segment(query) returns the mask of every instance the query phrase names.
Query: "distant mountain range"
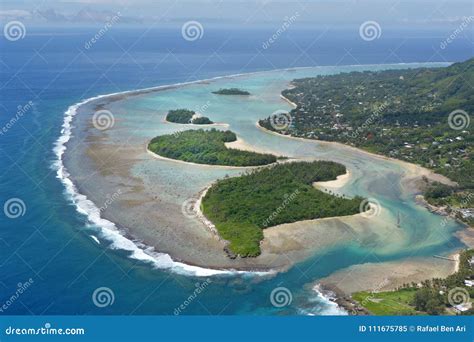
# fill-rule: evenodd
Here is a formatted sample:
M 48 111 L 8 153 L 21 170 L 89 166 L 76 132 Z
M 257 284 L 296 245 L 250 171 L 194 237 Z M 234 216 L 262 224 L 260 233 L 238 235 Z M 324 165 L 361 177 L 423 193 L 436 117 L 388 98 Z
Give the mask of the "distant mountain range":
M 27 10 L 14 10 L 0 11 L 0 21 L 8 21 L 12 20 L 29 21 L 40 23 L 102 23 L 111 20 L 112 17 L 120 16 L 120 22 L 125 23 L 142 23 L 142 18 L 130 16 L 126 16 L 119 12 L 103 10 L 95 10 L 87 8 L 76 11 L 78 12 L 67 14 L 61 13 L 54 9 L 36 10 L 31 11 Z

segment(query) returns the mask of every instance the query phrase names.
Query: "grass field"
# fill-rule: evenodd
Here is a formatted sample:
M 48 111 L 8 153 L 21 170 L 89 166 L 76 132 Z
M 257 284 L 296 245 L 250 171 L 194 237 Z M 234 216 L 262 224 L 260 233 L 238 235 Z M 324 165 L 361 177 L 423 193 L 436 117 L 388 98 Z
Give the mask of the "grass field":
M 356 292 L 351 296 L 374 315 L 414 315 L 419 314 L 410 304 L 413 300 L 416 290 L 414 289 L 400 289 L 402 290 L 375 293 L 367 292 L 368 291 Z

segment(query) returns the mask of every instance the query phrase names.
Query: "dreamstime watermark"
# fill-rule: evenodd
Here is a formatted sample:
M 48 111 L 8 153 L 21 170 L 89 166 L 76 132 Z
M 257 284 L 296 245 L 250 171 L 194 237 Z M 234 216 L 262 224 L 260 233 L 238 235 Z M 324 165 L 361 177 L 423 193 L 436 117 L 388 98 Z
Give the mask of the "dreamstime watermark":
M 181 210 L 184 216 L 191 218 L 196 217 L 197 215 L 196 204 L 197 206 L 198 200 L 199 199 L 193 198 L 188 198 L 183 202 L 181 206 Z
M 268 227 L 273 220 L 286 208 L 288 204 L 292 202 L 297 196 L 299 194 L 299 190 L 298 189 L 289 195 L 287 194 L 284 195 L 285 198 L 280 206 L 274 211 L 270 214 L 268 218 L 267 218 L 262 222 L 263 227 Z
M 122 190 L 120 189 L 118 190 L 112 194 L 111 195 L 109 194 L 106 195 L 106 199 L 103 204 L 99 209 L 100 212 L 102 213 L 114 202 L 122 195 Z
M 106 34 L 112 27 L 115 24 L 119 21 L 122 15 L 119 11 L 112 17 L 107 17 L 106 21 L 103 27 L 97 31 L 97 33 L 90 39 L 86 42 L 84 43 L 84 47 L 87 51 Z
M 186 131 L 188 130 L 185 129 L 180 129 L 172 133 L 172 134 L 174 138 L 179 138 L 180 135 Z
M 92 300 L 95 306 L 102 308 L 113 305 L 113 304 L 115 300 L 115 296 L 113 290 L 107 287 L 100 287 L 96 289 L 95 289 L 92 295 Z
M 381 37 L 382 33 L 382 31 L 381 27 L 378 22 L 374 21 L 367 21 L 363 23 L 362 23 L 359 28 L 359 34 L 362 39 L 366 41 L 372 41 Z
M 212 283 L 211 279 L 208 278 L 204 281 L 195 283 L 195 288 L 193 292 L 185 299 L 183 303 L 178 306 L 174 311 L 174 315 L 176 316 L 181 314 L 208 286 Z
M 17 287 L 15 291 L 0 307 L 0 313 L 3 313 L 8 310 L 8 308 L 16 302 L 21 296 L 24 293 L 29 289 L 34 282 L 33 278 L 29 278 L 26 282 L 22 283 L 21 282 L 17 284 Z
M 34 103 L 32 101 L 28 101 L 25 105 L 21 105 L 17 106 L 17 110 L 15 114 L 0 130 L 0 135 L 3 135 L 7 133 L 24 115 L 33 108 Z
M 473 20 L 474 22 L 474 16 L 467 16 L 469 17 L 464 17 L 460 25 L 444 40 L 440 43 L 440 48 L 444 50 L 447 46 L 455 40 L 468 26 Z
M 459 109 L 458 109 L 451 112 L 448 117 L 448 124 L 451 129 L 458 130 L 462 130 L 468 128 L 470 124 L 470 116 L 466 111 Z
M 376 298 L 375 297 L 374 294 L 378 292 L 389 283 L 388 279 L 386 278 L 384 278 L 382 282 L 380 284 L 370 291 L 370 295 L 366 296 L 361 303 L 362 306 L 366 306 L 367 305 L 369 301 L 371 301 Z
M 469 206 L 474 197 L 474 193 L 469 192 L 465 197 L 460 203 L 459 207 L 461 208 L 465 208 Z M 446 216 L 440 223 L 441 228 L 442 227 L 445 227 L 447 224 L 451 219 L 451 217 L 450 216 Z
M 202 105 L 196 105 L 195 108 L 195 112 L 200 114 L 204 114 L 209 108 L 211 104 L 211 102 L 210 101 L 206 101 L 206 103 Z
M 470 302 L 470 297 L 469 293 L 465 288 L 461 287 L 456 287 L 448 291 L 448 301 L 451 306 L 464 305 Z
M 292 303 L 293 297 L 291 292 L 288 288 L 284 287 L 278 287 L 274 289 L 273 289 L 270 295 L 270 300 L 271 304 L 275 307 L 280 308 L 290 305 Z
M 22 22 L 18 21 L 9 21 L 4 27 L 4 28 L 3 32 L 6 39 L 10 41 L 16 41 L 24 38 L 26 34 L 26 28 L 25 26 Z
M 266 41 L 262 43 L 262 47 L 264 50 L 268 49 L 271 45 L 279 39 L 281 35 L 289 29 L 293 23 L 297 20 L 299 16 L 299 12 L 295 12 L 292 16 L 286 16 L 284 19 L 283 23 Z
M 371 218 L 379 215 L 381 210 L 381 206 L 379 201 L 377 199 L 373 198 L 367 198 L 369 199 L 364 199 L 360 204 L 359 209 L 361 216 L 367 218 Z
M 8 335 L 85 335 L 85 328 L 53 328 L 50 323 L 45 323 L 43 327 L 35 328 L 27 327 L 29 328 L 21 328 L 9 326 L 5 329 L 5 334 Z
M 287 111 L 283 110 L 278 110 L 274 112 L 273 112 L 269 119 L 270 123 L 270 124 L 273 128 L 273 129 L 281 131 L 281 130 L 285 130 L 289 128 L 292 122 L 292 118 L 291 114 Z
M 195 41 L 202 38 L 204 34 L 204 29 L 201 23 L 197 21 L 188 21 L 182 25 L 181 32 L 183 38 L 188 41 Z
M 110 111 L 106 110 L 99 110 L 94 113 L 92 120 L 93 126 L 97 129 L 103 131 L 113 127 L 115 123 L 115 119 L 113 114 Z
M 4 207 L 3 208 L 5 216 L 11 219 L 15 219 L 24 216 L 26 212 L 26 205 L 24 201 L 19 198 L 10 198 L 4 203 Z
M 376 107 L 372 114 L 367 118 L 365 122 L 354 131 L 350 136 L 353 138 L 358 138 L 362 132 L 363 132 L 377 120 L 383 113 L 387 107 L 389 102 L 385 102 L 380 105 L 380 106 Z

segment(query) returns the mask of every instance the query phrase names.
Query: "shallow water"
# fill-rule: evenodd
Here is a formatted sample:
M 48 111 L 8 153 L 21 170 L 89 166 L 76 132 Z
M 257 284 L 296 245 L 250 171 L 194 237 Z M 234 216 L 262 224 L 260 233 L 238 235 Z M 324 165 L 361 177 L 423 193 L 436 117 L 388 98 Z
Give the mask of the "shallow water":
M 359 39 L 357 26 L 346 32 L 333 32 L 308 51 L 308 57 L 302 56 L 290 40 L 280 40 L 278 48 L 267 49 L 264 56 L 255 56 L 255 52 L 274 29 L 244 35 L 234 34 L 231 44 L 224 45 L 230 33 L 210 27 L 205 34 L 212 39 L 205 44 L 190 44 L 182 40 L 179 25 L 170 29 L 157 28 L 144 34 L 140 29 L 118 29 L 110 32 L 84 56 L 78 49 L 96 33 L 96 29 L 76 28 L 62 29 L 58 36 L 58 27 L 28 27 L 26 38 L 16 42 L 0 41 L 2 60 L 1 72 L 2 126 L 14 115 L 18 106 L 33 100 L 33 108 L 5 134 L 0 137 L 2 206 L 8 198 L 17 197 L 25 202 L 26 212 L 14 221 L 0 214 L 0 268 L 2 272 L 0 303 L 5 303 L 15 291 L 19 282 L 25 282 L 31 277 L 35 283 L 4 314 L 172 314 L 206 278 L 182 275 L 172 271 L 154 268 L 152 264 L 130 259 L 130 252 L 113 248 L 108 240 L 91 238 L 99 235 L 98 228 L 83 215 L 78 213 L 51 166 L 57 159 L 51 149 L 60 134 L 65 109 L 72 104 L 96 95 L 237 73 L 287 67 L 291 65 L 304 66 L 319 63 L 327 66 L 337 61 L 341 64 L 428 61 L 433 59 L 432 47 L 452 31 L 441 31 L 436 38 L 429 32 L 417 32 L 416 37 L 407 40 L 402 32 L 384 32 L 385 39 L 376 44 L 368 44 Z M 313 291 L 313 282 L 339 269 L 355 264 L 372 261 L 395 260 L 413 255 L 429 256 L 446 252 L 459 246 L 459 242 L 447 234 L 425 238 L 428 226 L 437 227 L 440 219 L 413 205 L 414 212 L 423 216 L 422 225 L 410 227 L 411 239 L 399 239 L 400 243 L 392 243 L 393 251 L 383 245 L 376 254 L 367 254 L 357 241 L 318 251 L 315 255 L 286 272 L 273 277 L 251 277 L 245 274 L 211 277 L 212 282 L 199 297 L 188 305 L 182 314 L 319 314 L 334 312 L 333 307 Z M 439 60 L 460 61 L 470 57 L 469 40 L 460 37 L 443 52 Z M 198 177 L 194 168 L 187 171 L 180 167 L 179 179 L 200 188 L 214 177 L 237 171 L 218 171 Z M 269 298 L 271 291 L 278 286 L 287 287 L 293 294 L 292 304 L 283 308 L 272 307 Z M 253 140 L 253 120 L 237 120 L 237 115 L 250 116 L 241 104 L 231 113 L 221 113 L 227 122 L 235 116 L 234 130 L 239 125 L 248 128 L 247 141 Z M 115 296 L 114 304 L 104 308 L 96 307 L 91 298 L 95 288 L 110 287 Z M 274 88 L 260 94 L 271 108 L 286 106 L 283 102 L 275 103 L 281 86 L 275 82 Z M 65 155 L 72 169 L 74 163 L 92 167 L 87 158 L 80 157 L 82 150 L 70 148 Z M 290 37 L 302 46 L 315 38 L 316 30 L 302 31 L 295 28 Z M 364 178 L 359 178 L 343 189 L 346 194 L 370 192 Z M 133 121 L 142 130 L 137 132 L 137 141 L 160 132 L 147 129 L 137 116 L 128 115 L 127 124 Z M 115 190 L 91 178 L 90 185 L 96 191 L 97 203 Z M 76 116 L 73 141 L 82 138 L 80 119 L 89 120 L 89 116 Z M 351 160 L 356 176 L 363 164 L 349 152 L 341 161 Z M 424 248 L 416 250 L 399 248 L 412 239 Z M 277 137 L 267 136 L 261 143 L 271 147 L 281 140 Z M 385 192 L 382 201 L 395 200 L 396 188 Z M 163 176 L 173 179 L 171 166 L 162 167 Z M 316 149 L 322 158 L 328 156 L 328 148 L 320 146 Z M 131 55 L 123 55 L 122 47 L 134 45 Z M 171 201 L 179 202 L 171 192 L 160 193 Z M 313 147 L 307 146 L 297 153 L 310 155 Z M 174 58 L 169 56 L 169 46 L 178 46 Z M 219 53 L 224 62 L 210 54 L 223 46 Z M 145 161 L 134 171 L 140 174 L 147 166 Z M 161 171 L 155 162 L 150 161 L 158 176 Z M 402 198 L 412 207 L 410 193 Z M 288 142 L 292 149 L 298 150 L 298 142 Z M 156 100 L 151 99 L 149 109 L 155 110 Z M 160 264 L 170 263 L 169 257 L 163 256 Z M 367 247 L 372 239 L 366 238 L 362 241 Z M 132 106 L 130 114 L 138 113 L 137 107 Z M 383 188 L 384 182 L 370 186 Z M 31 58 L 40 52 L 44 58 Z M 122 123 L 117 119 L 115 128 L 120 128 Z M 346 55 L 348 46 L 351 50 L 351 56 Z M 263 107 L 261 114 L 269 115 Z
M 109 194 L 123 181 L 116 175 L 94 173 L 94 165 L 85 163 L 84 153 L 90 145 L 81 143 L 87 137 L 102 138 L 101 143 L 113 147 L 112 151 L 127 153 L 121 149 L 144 145 L 155 135 L 172 133 L 188 127 L 163 122 L 166 111 L 175 108 L 192 108 L 216 121 L 228 124 L 230 129 L 249 144 L 287 157 L 327 159 L 343 163 L 350 170 L 352 177 L 338 192 L 350 196 L 358 195 L 377 199 L 380 204 L 380 214 L 369 221 L 342 223 L 335 223 L 340 228 L 350 232 L 336 243 L 315 248 L 311 256 L 286 272 L 266 280 L 269 276 L 227 274 L 220 279 L 214 275 L 213 291 L 227 293 L 225 288 L 215 289 L 230 282 L 233 291 L 255 295 L 259 288 L 283 284 L 290 288 L 301 288 L 344 267 L 360 263 L 393 260 L 411 257 L 430 257 L 451 252 L 462 245 L 451 235 L 461 227 L 452 221 L 442 228 L 442 218 L 415 204 L 413 190 L 401 188 L 401 178 L 410 171 L 404 164 L 370 155 L 345 146 L 292 139 L 264 132 L 255 126 L 256 121 L 280 109 L 289 110 L 290 106 L 278 96 L 293 78 L 344 71 L 408 67 L 403 65 L 359 66 L 335 68 L 308 68 L 291 71 L 277 71 L 225 78 L 127 97 L 104 105 L 113 114 L 115 121 L 114 127 L 102 132 L 90 127 L 90 117 L 97 102 L 88 103 L 79 110 L 75 123 L 76 135 L 67 146 L 76 152 L 66 157 L 66 165 L 73 178 L 82 185 L 89 198 L 103 198 L 104 194 Z M 193 226 L 204 233 L 206 229 L 195 219 L 183 218 L 180 208 L 183 201 L 196 195 L 211 182 L 227 175 L 236 175 L 244 170 L 217 168 L 159 160 L 149 156 L 143 151 L 136 163 L 129 167 L 132 176 L 141 181 L 145 191 L 155 195 L 154 202 L 167 203 L 166 209 L 157 209 L 157 219 L 177 227 Z M 112 203 L 105 213 L 106 217 L 117 224 L 131 240 L 139 240 L 156 247 L 154 253 L 149 248 L 146 255 L 139 249 L 134 249 L 114 232 L 100 227 L 90 230 L 106 245 L 110 243 L 113 248 L 133 250 L 132 258 L 153 260 L 155 267 L 169 269 L 173 272 L 200 275 L 209 275 L 214 272 L 204 270 L 210 264 L 204 259 L 198 265 L 204 269 L 190 268 L 174 262 L 160 249 L 161 237 L 150 232 L 151 222 L 142 221 L 134 226 L 129 216 L 146 216 L 150 213 L 143 204 L 125 209 L 117 203 Z M 253 94 L 248 97 L 215 95 L 210 92 L 223 87 L 237 87 L 249 90 Z M 334 308 L 316 293 L 304 300 L 317 301 L 331 313 Z M 133 199 L 133 191 L 121 196 L 118 202 Z M 251 303 L 247 310 L 258 313 L 258 303 Z M 320 226 L 331 230 L 334 223 L 322 222 Z M 181 259 L 177 252 L 173 257 Z M 401 223 L 397 227 L 398 216 Z

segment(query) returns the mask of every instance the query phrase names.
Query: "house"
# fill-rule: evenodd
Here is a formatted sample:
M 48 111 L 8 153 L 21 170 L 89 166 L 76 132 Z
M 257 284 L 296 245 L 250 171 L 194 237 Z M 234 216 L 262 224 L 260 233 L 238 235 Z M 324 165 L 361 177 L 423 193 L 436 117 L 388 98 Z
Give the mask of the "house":
M 473 287 L 474 285 L 474 281 L 467 279 L 465 281 L 464 279 L 464 284 L 469 287 Z

